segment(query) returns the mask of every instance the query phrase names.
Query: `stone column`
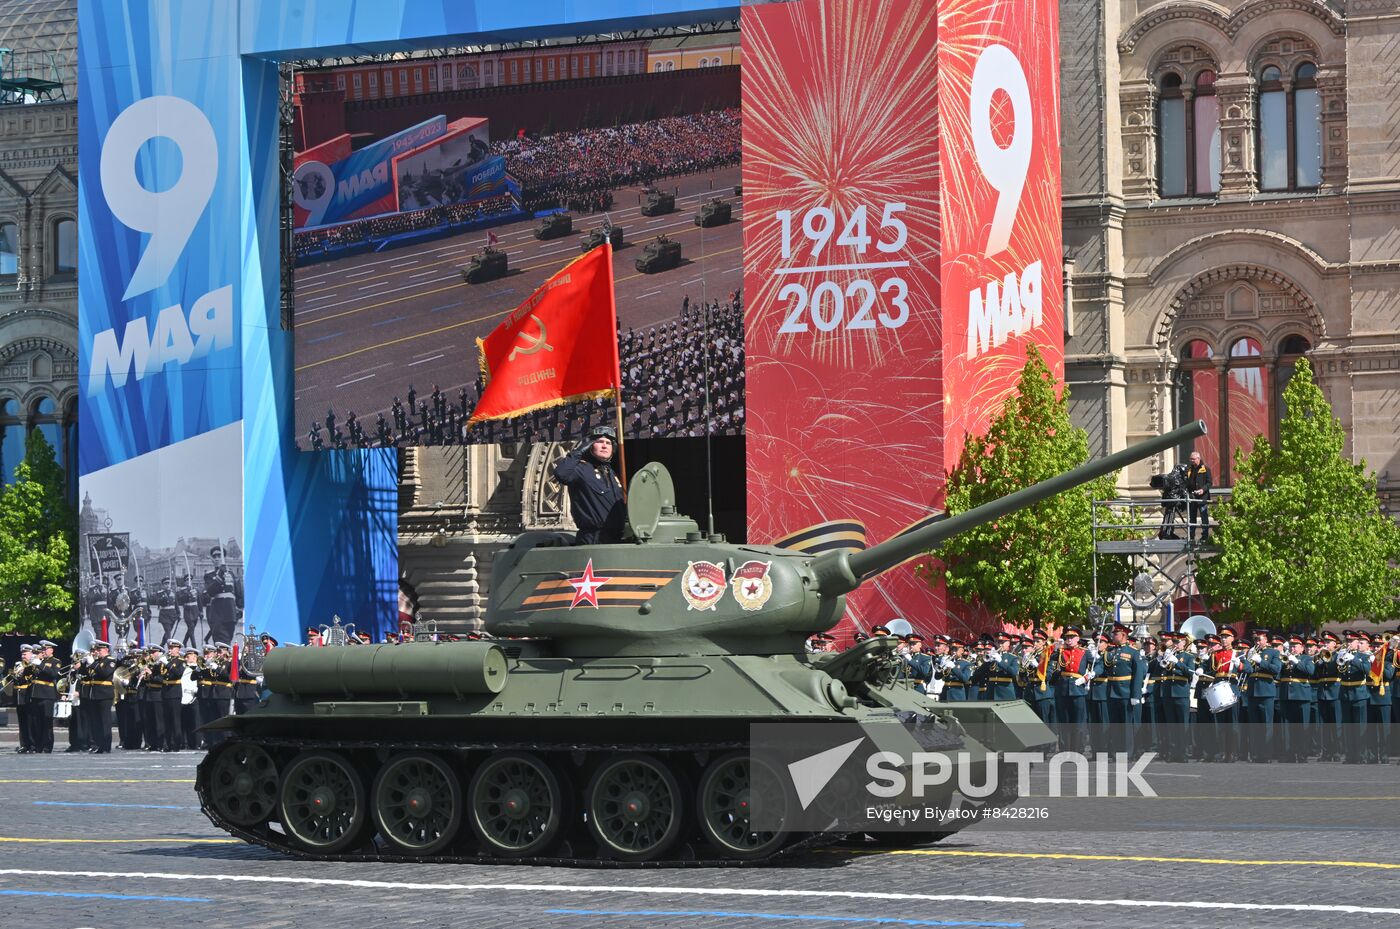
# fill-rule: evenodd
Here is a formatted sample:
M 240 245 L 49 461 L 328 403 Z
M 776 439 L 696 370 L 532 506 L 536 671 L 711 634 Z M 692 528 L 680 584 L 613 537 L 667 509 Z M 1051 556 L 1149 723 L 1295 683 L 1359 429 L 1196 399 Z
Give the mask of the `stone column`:
M 1156 91 L 1149 81 L 1137 81 L 1125 85 L 1120 100 L 1123 121 L 1122 140 L 1124 159 L 1123 195 L 1126 201 L 1155 200 L 1158 196 L 1157 160 Z
M 1321 109 L 1322 164 L 1321 179 L 1321 189 L 1326 192 L 1340 192 L 1345 188 L 1347 181 L 1347 120 L 1345 68 L 1329 67 L 1318 70 L 1317 79 Z
M 1218 77 L 1215 90 L 1219 99 L 1222 153 L 1221 191 L 1219 195 L 1222 199 L 1248 197 L 1257 192 L 1258 186 L 1255 150 L 1255 125 L 1253 84 L 1247 73 L 1238 73 Z

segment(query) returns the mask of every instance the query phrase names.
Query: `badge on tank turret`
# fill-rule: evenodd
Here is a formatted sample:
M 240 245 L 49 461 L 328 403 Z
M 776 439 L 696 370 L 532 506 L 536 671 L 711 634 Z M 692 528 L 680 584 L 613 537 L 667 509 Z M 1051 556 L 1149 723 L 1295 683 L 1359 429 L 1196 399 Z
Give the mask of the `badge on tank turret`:
M 733 596 L 744 611 L 756 611 L 761 609 L 771 597 L 773 586 L 769 573 L 772 562 L 762 562 L 751 559 L 735 570 L 732 582 Z
M 725 568 L 720 564 L 701 561 L 689 563 L 683 575 L 681 589 L 690 610 L 714 610 L 726 587 Z

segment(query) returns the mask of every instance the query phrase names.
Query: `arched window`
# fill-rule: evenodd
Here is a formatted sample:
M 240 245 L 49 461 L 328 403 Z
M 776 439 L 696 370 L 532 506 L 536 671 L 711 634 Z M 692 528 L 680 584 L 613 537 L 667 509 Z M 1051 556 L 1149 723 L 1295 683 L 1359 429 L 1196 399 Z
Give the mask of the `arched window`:
M 77 223 L 71 219 L 62 219 L 54 224 L 53 263 L 53 274 L 75 274 L 77 269 Z
M 19 245 L 19 236 L 17 223 L 0 223 L 0 275 L 16 275 L 18 271 Z
M 1190 447 L 1179 450 L 1179 456 L 1183 461 L 1191 450 L 1201 451 L 1204 462 L 1215 476 L 1220 473 L 1219 434 L 1220 419 L 1219 410 L 1219 375 L 1213 360 L 1214 352 L 1209 342 L 1195 338 L 1184 345 L 1179 353 L 1180 363 L 1177 381 L 1178 389 L 1177 408 L 1179 422 L 1183 424 L 1199 419 L 1206 422 L 1207 434 Z
M 1163 197 L 1214 195 L 1219 191 L 1221 171 L 1219 109 L 1215 89 L 1216 73 L 1206 69 L 1195 76 L 1188 94 L 1181 75 L 1174 72 L 1166 72 L 1159 81 L 1158 118 L 1160 191 Z
M 1317 69 L 1315 63 L 1303 62 L 1295 70 L 1291 81 L 1286 87 L 1281 69 L 1273 64 L 1265 67 L 1259 72 L 1259 166 L 1261 190 L 1287 190 L 1312 189 L 1320 185 L 1322 152 L 1320 99 L 1316 81 Z
M 13 483 L 14 469 L 23 459 L 25 451 L 25 429 L 23 420 L 18 416 L 19 406 L 14 400 L 0 400 L 0 482 L 7 485 Z
M 1270 421 L 1270 389 L 1268 371 L 1264 366 L 1262 347 L 1258 340 L 1251 337 L 1237 339 L 1230 347 L 1227 370 L 1226 411 L 1230 449 L 1250 450 L 1258 436 L 1264 436 L 1266 442 L 1272 433 Z
M 62 428 L 57 405 L 53 398 L 45 397 L 33 403 L 30 430 L 38 429 L 53 450 L 55 460 L 61 464 L 65 459 Z

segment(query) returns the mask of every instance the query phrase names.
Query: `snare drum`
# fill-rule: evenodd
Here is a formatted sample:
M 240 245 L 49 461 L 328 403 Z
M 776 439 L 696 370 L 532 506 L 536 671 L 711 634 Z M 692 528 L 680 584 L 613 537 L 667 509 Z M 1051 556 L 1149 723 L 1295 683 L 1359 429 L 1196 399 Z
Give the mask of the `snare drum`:
M 1221 680 L 1209 685 L 1204 692 L 1211 714 L 1217 714 L 1223 712 L 1238 703 L 1238 697 L 1228 681 Z
M 60 701 L 55 703 L 54 708 L 53 715 L 55 719 L 67 719 L 71 717 L 73 709 L 72 704 L 66 701 Z

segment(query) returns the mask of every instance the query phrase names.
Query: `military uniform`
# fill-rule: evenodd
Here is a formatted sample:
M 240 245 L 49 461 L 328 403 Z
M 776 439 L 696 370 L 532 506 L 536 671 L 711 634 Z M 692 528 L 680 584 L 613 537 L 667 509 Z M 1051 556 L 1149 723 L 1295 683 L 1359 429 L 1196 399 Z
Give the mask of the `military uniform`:
M 167 655 L 167 660 L 162 669 L 163 680 L 162 695 L 164 734 L 164 739 L 161 746 L 164 751 L 171 752 L 178 751 L 184 748 L 184 740 L 181 680 L 186 666 L 180 655 Z M 172 640 L 178 646 L 178 641 Z
M 119 663 L 108 655 L 96 658 L 85 670 L 82 703 L 88 722 L 88 732 L 91 743 L 91 751 L 98 753 L 111 753 L 114 675 Z M 95 650 L 108 647 L 106 642 L 95 643 Z
M 152 603 L 157 612 L 157 619 L 161 628 L 161 642 L 169 641 L 177 635 L 180 618 L 180 609 L 175 590 L 169 578 L 164 578 L 162 588 L 153 596 Z
M 970 699 L 969 688 L 974 666 L 967 658 L 947 656 L 945 661 L 941 662 L 940 672 L 944 685 L 941 698 L 946 702 L 963 702 Z
M 1195 680 L 1192 686 L 1195 706 L 1192 730 L 1193 757 L 1207 761 L 1212 760 L 1218 750 L 1215 715 L 1210 712 L 1206 691 L 1215 681 L 1211 652 L 1207 650 L 1210 646 L 1218 646 L 1218 639 L 1208 635 L 1205 640 L 1207 648 L 1198 652 Z
M 114 685 L 119 691 L 115 708 L 119 742 L 119 746 L 125 750 L 137 750 L 141 748 L 142 731 L 139 702 L 139 689 L 135 684 L 134 675 L 126 686 Z M 122 668 L 134 668 L 136 661 L 131 657 L 124 657 L 117 667 Z
M 1247 677 L 1246 691 L 1248 695 L 1249 752 L 1251 761 L 1260 763 L 1274 760 L 1274 717 L 1278 691 L 1278 680 L 1282 670 L 1282 659 L 1278 650 L 1272 647 L 1257 646 L 1247 654 L 1243 663 L 1243 669 Z
M 1191 691 L 1197 666 L 1197 657 L 1185 647 L 1181 637 L 1168 633 L 1171 644 L 1158 659 L 1158 708 L 1160 712 L 1159 748 L 1168 762 L 1186 762 L 1188 753 L 1188 726 Z
M 214 684 L 217 672 L 215 649 L 212 644 L 206 647 L 204 661 L 198 672 L 197 679 L 198 686 L 196 704 L 196 727 L 204 726 L 215 719 L 214 702 Z M 211 743 L 206 733 L 201 738 L 205 748 L 211 747 Z
M 242 582 L 222 563 L 223 551 L 222 546 L 215 546 L 209 551 L 216 560 L 216 566 L 204 574 L 204 587 L 202 598 L 205 605 L 209 637 L 215 641 L 232 641 L 237 622 L 237 610 L 243 606 L 243 595 Z
M 1369 654 L 1349 648 L 1339 652 L 1337 663 L 1340 686 L 1340 706 L 1342 721 L 1345 763 L 1358 764 L 1363 760 L 1368 711 L 1370 701 L 1369 678 L 1371 659 Z
M 1394 658 L 1380 636 L 1372 638 L 1373 647 L 1372 662 L 1368 675 L 1369 687 L 1369 704 L 1367 714 L 1368 735 L 1366 753 L 1367 760 L 1383 763 L 1388 763 L 1393 690 L 1396 673 Z
M 34 753 L 52 753 L 54 741 L 53 723 L 54 707 L 58 697 L 58 682 L 62 672 L 62 665 L 56 657 L 50 655 L 42 658 L 35 667 L 30 689 L 31 735 Z M 47 641 L 40 644 L 45 648 L 56 647 Z
M 1061 748 L 1068 751 L 1087 752 L 1088 734 L 1088 707 L 1090 687 L 1095 677 L 1094 660 L 1090 652 L 1078 645 L 1077 629 L 1066 629 L 1065 639 L 1075 638 L 1075 644 L 1062 646 L 1054 661 L 1053 680 L 1056 707 L 1055 715 L 1059 728 Z
M 159 649 L 151 651 L 150 658 L 144 670 L 140 690 L 140 709 L 146 751 L 161 751 L 165 744 L 165 722 L 163 694 L 165 679 L 164 672 L 158 661 Z
M 626 519 L 624 495 L 611 461 L 599 462 L 591 456 L 592 442 L 598 438 L 611 438 L 616 446 L 617 439 L 611 427 L 600 427 L 588 435 L 588 443 L 572 451 L 553 467 L 553 478 L 567 488 L 572 518 L 578 527 L 577 541 L 580 545 L 621 541 Z
M 1306 654 L 1298 653 L 1285 658 L 1279 683 L 1284 709 L 1284 739 L 1281 756 L 1286 760 L 1297 762 L 1307 761 L 1309 757 L 1311 716 L 1313 705 L 1313 680 L 1315 672 L 1315 660 Z M 1290 645 L 1304 645 L 1303 640 L 1295 635 L 1290 641 Z
M 1105 657 L 1105 670 L 1108 687 L 1108 709 L 1113 743 L 1109 750 L 1133 756 L 1136 750 L 1135 731 L 1138 724 L 1142 696 L 1147 670 L 1142 653 L 1128 641 L 1110 647 Z M 1115 625 L 1115 631 L 1127 632 L 1126 627 Z
M 1094 752 L 1104 752 L 1109 750 L 1108 729 L 1108 684 L 1104 657 L 1112 641 L 1107 635 L 1100 633 L 1096 638 L 1097 655 L 1093 664 L 1094 677 L 1090 683 L 1087 707 L 1090 729 L 1090 737 Z
M 24 646 L 21 650 L 22 669 L 17 673 L 13 689 L 15 700 L 20 743 L 17 753 L 32 753 L 34 749 L 31 696 L 34 668 L 32 661 L 32 646 Z
M 255 708 L 260 697 L 260 686 L 255 674 L 248 671 L 244 665 L 240 664 L 238 670 L 237 676 L 233 683 L 233 695 L 235 714 L 242 715 Z
M 1045 632 L 1036 632 L 1035 643 L 1042 650 L 1038 655 L 1028 650 L 1020 660 L 1020 677 L 1023 698 L 1042 721 L 1054 729 L 1056 720 L 1055 686 L 1051 676 L 1051 647 Z
M 1016 656 L 1007 651 L 989 650 L 982 658 L 972 675 L 971 682 L 979 690 L 979 700 L 1012 701 L 1018 699 L 1016 687 L 1020 664 Z M 1009 648 L 1010 642 L 1004 638 L 1001 644 Z

